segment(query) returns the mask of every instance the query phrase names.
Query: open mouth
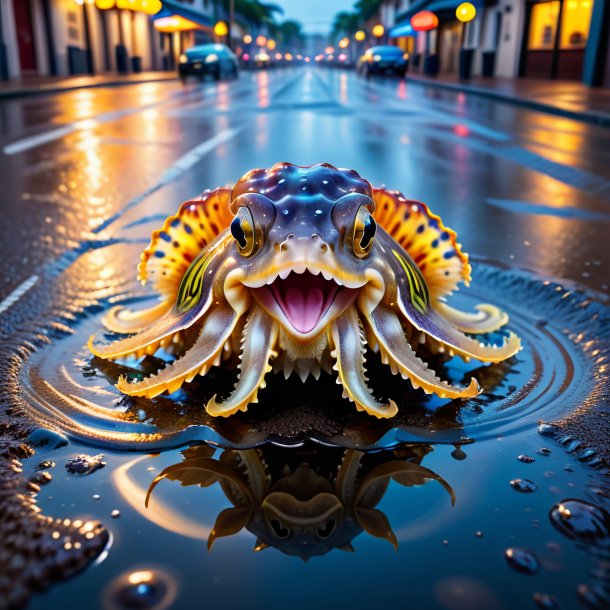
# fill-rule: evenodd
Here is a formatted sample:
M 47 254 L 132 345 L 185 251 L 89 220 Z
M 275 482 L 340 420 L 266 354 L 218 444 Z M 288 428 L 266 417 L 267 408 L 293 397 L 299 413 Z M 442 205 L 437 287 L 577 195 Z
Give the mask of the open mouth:
M 348 305 L 352 303 L 358 293 L 358 289 L 347 288 L 333 279 L 327 279 L 321 274 L 315 275 L 308 271 L 300 274 L 292 272 L 284 279 L 278 276 L 272 283 L 253 290 L 254 296 L 268 312 L 280 319 L 284 319 L 298 334 L 307 335 L 317 328 L 323 320 L 331 320 L 343 312 Z

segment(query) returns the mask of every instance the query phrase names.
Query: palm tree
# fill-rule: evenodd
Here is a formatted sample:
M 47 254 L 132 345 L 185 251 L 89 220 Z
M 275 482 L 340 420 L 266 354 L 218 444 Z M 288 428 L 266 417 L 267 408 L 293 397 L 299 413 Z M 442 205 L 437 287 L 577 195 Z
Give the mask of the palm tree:
M 355 33 L 360 27 L 362 21 L 359 13 L 343 11 L 335 15 L 331 32 L 331 37 L 335 39 L 346 35 L 349 36 Z

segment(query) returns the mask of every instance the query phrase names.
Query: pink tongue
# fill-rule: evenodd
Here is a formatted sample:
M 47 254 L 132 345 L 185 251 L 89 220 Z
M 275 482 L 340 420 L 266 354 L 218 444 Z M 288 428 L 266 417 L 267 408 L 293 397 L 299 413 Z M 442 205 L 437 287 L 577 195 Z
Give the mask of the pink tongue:
M 294 327 L 301 333 L 307 333 L 313 329 L 323 314 L 323 309 L 324 301 L 323 292 L 317 288 L 310 289 L 304 292 L 297 288 L 291 287 L 286 291 L 284 299 L 285 309 L 285 313 Z

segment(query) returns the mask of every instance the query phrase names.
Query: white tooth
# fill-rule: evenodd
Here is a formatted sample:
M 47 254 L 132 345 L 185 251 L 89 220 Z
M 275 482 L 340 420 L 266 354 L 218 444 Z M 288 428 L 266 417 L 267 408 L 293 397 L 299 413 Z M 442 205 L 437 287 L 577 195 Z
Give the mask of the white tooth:
M 320 274 L 321 272 L 321 270 L 319 269 L 308 267 L 308 271 L 313 275 L 316 276 Z
M 330 272 L 323 270 L 321 270 L 322 276 L 323 274 L 324 279 L 329 280 L 330 280 L 334 279 L 332 274 Z
M 297 274 L 304 274 L 307 269 L 307 267 L 305 263 L 297 263 L 293 269 L 293 271 Z
M 292 270 L 288 269 L 286 270 L 280 271 L 279 276 L 282 280 L 285 280 L 289 275 L 291 271 Z

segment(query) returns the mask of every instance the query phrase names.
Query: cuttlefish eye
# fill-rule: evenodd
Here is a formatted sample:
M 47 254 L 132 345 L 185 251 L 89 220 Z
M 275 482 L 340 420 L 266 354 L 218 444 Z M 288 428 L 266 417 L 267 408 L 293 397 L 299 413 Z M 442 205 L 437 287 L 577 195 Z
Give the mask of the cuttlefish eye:
M 254 252 L 255 246 L 255 232 L 254 221 L 251 212 L 247 207 L 241 206 L 237 211 L 235 216 L 230 225 L 230 230 L 232 235 L 236 241 L 237 245 L 238 251 L 242 256 L 249 256 Z
M 352 248 L 355 255 L 359 258 L 365 258 L 370 252 L 373 245 L 373 240 L 376 232 L 377 226 L 375 221 L 368 209 L 363 205 L 358 211 L 355 217 L 352 240 Z
M 319 538 L 324 539 L 329 538 L 335 530 L 336 523 L 335 519 L 331 518 L 322 526 L 317 529 L 317 534 Z

